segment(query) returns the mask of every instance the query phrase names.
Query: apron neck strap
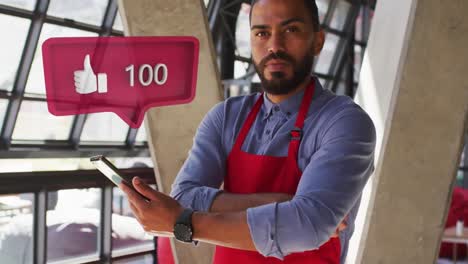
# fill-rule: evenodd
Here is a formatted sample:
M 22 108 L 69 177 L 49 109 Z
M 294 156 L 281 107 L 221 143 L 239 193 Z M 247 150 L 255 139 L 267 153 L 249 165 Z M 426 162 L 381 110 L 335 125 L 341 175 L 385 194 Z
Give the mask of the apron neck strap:
M 302 131 L 304 124 L 309 108 L 310 105 L 312 101 L 315 89 L 315 80 L 311 80 L 311 82 L 309 85 L 305 90 L 305 92 L 300 106 L 298 115 L 296 119 L 295 125 L 295 129 L 293 130 L 298 130 Z
M 264 100 L 264 93 L 261 93 L 260 97 L 258 99 L 249 114 L 241 129 L 237 138 L 234 145 L 233 150 L 241 150 L 241 148 L 246 137 L 247 137 L 248 133 L 254 122 L 258 113 L 259 112 Z
M 301 139 L 302 141 L 304 122 L 310 107 L 313 97 L 315 90 L 315 80 L 312 80 L 310 85 L 306 89 L 299 111 L 298 115 L 296 119 L 295 128 L 290 131 L 290 141 L 288 149 L 288 166 L 290 166 L 290 169 L 297 166 L 298 155 Z
M 307 115 L 310 105 L 312 101 L 315 88 L 315 81 L 316 80 L 312 79 L 310 84 L 305 90 L 304 96 L 302 100 L 298 115 L 295 124 L 295 128 L 291 132 L 291 142 L 295 141 L 300 142 L 302 135 L 302 131 L 304 124 L 305 119 Z M 238 136 L 232 149 L 240 150 L 257 116 L 264 101 L 264 93 L 262 93 L 255 103 L 240 131 Z M 291 143 L 289 147 L 289 152 L 291 152 Z

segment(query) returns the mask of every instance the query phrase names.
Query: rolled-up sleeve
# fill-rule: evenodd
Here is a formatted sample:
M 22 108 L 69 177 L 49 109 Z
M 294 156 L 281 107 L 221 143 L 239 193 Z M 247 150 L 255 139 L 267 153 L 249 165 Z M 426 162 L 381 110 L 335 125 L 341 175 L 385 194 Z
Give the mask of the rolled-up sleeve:
M 373 171 L 374 153 L 376 137 L 374 125 L 366 113 L 357 106 L 338 113 L 321 128 L 322 133 L 318 137 L 319 143 L 318 148 L 303 171 L 295 197 L 291 201 L 280 203 L 275 203 L 253 208 L 247 209 L 247 219 L 253 241 L 257 249 L 262 255 L 274 257 L 281 259 L 292 253 L 316 249 L 329 240 L 339 224 L 354 205 L 360 196 L 369 177 Z
M 223 111 L 223 103 L 219 103 L 209 111 L 202 121 L 198 128 L 190 151 L 187 159 L 178 174 L 175 181 L 172 186 L 171 196 L 177 200 L 182 206 L 199 211 L 208 211 L 212 203 L 216 196 L 220 192 L 219 188 L 224 179 L 226 155 L 222 147 Z

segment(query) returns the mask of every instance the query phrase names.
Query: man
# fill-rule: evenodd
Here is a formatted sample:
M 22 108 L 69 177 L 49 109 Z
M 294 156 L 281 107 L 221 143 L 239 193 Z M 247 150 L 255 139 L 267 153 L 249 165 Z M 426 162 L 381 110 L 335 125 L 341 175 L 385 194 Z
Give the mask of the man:
M 375 129 L 368 115 L 347 97 L 337 96 L 322 88 L 316 78 L 310 76 L 314 58 L 322 50 L 325 34 L 320 30 L 316 4 L 311 0 L 258 0 L 252 2 L 251 19 L 251 41 L 253 62 L 260 77 L 265 93 L 229 99 L 215 106 L 206 116 L 199 127 L 189 156 L 176 179 L 170 197 L 152 190 L 137 179 L 133 182 L 136 189 L 152 201 L 146 202 L 128 188 L 121 186 L 128 195 L 135 215 L 146 230 L 160 236 L 173 236 L 184 242 L 201 241 L 217 245 L 214 260 L 215 264 L 244 263 L 288 263 L 292 264 L 313 263 L 344 263 L 348 241 L 353 231 L 354 220 L 363 188 L 373 169 L 373 158 L 375 143 Z M 349 218 L 348 227 L 338 234 L 334 233 L 348 214 Z M 224 181 L 224 191 L 218 190 Z

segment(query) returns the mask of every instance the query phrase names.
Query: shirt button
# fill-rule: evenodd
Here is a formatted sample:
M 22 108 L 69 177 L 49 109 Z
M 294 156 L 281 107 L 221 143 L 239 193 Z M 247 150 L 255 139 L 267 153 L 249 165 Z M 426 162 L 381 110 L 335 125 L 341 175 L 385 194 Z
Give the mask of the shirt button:
M 274 111 L 278 112 L 280 110 L 279 106 L 275 106 L 274 109 Z
M 287 112 L 287 116 L 291 116 L 291 112 Z

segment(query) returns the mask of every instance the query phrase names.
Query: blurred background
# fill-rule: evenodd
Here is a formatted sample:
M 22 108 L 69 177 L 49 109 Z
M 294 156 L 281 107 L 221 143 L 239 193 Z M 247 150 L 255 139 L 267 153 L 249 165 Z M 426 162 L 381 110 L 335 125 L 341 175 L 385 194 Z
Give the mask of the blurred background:
M 56 117 L 49 114 L 46 103 L 41 50 L 42 43 L 51 37 L 106 36 L 123 36 L 123 28 L 116 0 L 0 0 L 0 116 L 0 262 L 8 264 L 36 263 L 45 255 L 48 263 L 156 263 L 157 240 L 144 233 L 133 216 L 122 193 L 94 169 L 88 158 L 93 155 L 104 154 L 127 175 L 138 175 L 155 185 L 154 167 L 151 160 L 144 125 L 139 129 L 131 129 L 113 113 L 90 114 L 77 116 Z M 321 24 L 326 33 L 325 47 L 316 60 L 313 71 L 324 87 L 336 93 L 353 97 L 358 86 L 360 69 L 376 4 L 374 0 L 317 0 Z M 249 38 L 249 21 L 250 1 L 205 0 L 206 10 L 224 90 L 225 98 L 260 91 L 260 81 L 251 62 Z M 457 176 L 456 189 L 447 221 L 447 239 L 442 248 L 440 263 L 450 263 L 455 259 L 465 259 L 467 240 L 456 241 L 450 240 L 450 233 L 458 221 L 467 221 L 468 150 L 465 145 Z

